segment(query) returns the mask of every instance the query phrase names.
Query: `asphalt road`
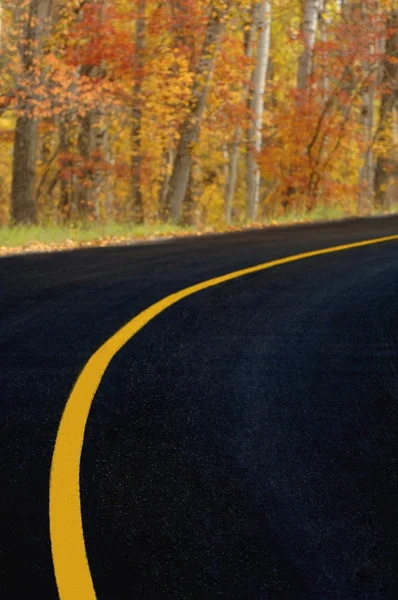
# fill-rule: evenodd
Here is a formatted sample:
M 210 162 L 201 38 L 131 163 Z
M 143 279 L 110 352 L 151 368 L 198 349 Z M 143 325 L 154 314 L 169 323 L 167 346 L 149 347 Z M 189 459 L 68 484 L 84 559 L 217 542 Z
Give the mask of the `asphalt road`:
M 201 292 L 167 309 L 123 347 L 107 370 L 96 395 L 88 421 L 82 457 L 81 484 L 83 521 L 89 562 L 98 600 L 218 598 L 277 600 L 388 600 L 396 597 L 398 545 L 397 449 L 398 417 L 398 241 L 393 241 L 300 261 L 243 277 Z M 0 528 L 0 597 L 9 600 L 58 598 L 50 551 L 48 501 L 51 458 L 60 418 L 74 381 L 93 352 L 134 315 L 166 295 L 203 280 L 291 254 L 398 233 L 398 217 L 191 239 L 148 245 L 0 258 Z

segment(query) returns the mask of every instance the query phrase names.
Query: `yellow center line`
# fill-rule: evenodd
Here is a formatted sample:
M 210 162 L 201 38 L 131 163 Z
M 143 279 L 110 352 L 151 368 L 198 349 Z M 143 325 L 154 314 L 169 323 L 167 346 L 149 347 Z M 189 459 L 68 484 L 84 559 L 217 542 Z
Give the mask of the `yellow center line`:
M 50 480 L 49 516 L 50 520 L 50 532 L 53 563 L 60 600 L 97 600 L 86 553 L 81 511 L 80 490 L 80 465 L 85 429 L 92 403 L 103 376 L 109 364 L 115 355 L 133 336 L 158 315 L 184 298 L 206 289 L 243 276 L 311 257 L 357 248 L 398 239 L 398 235 L 384 237 L 297 254 L 239 270 L 193 285 L 166 297 L 147 308 L 131 320 L 111 337 L 93 354 L 84 367 L 75 384 L 66 404 L 59 427 L 53 453 Z

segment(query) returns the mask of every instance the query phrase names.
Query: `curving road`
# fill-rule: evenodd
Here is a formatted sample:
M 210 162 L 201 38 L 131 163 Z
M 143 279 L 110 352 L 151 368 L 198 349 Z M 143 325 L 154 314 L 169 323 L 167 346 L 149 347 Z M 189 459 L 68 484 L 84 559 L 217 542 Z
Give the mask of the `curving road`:
M 272 600 L 393 600 L 398 586 L 398 452 L 398 240 L 286 264 L 204 290 L 165 310 L 125 345 L 110 364 L 96 394 L 87 425 L 81 464 L 82 513 L 88 558 L 98 600 L 218 598 Z M 96 349 L 136 314 L 163 297 L 195 283 L 236 270 L 294 254 L 398 233 L 398 218 L 385 218 L 180 240 L 157 244 L 4 258 L 0 260 L 0 486 L 0 597 L 9 600 L 34 597 L 51 600 L 58 598 L 51 557 L 48 510 L 49 476 L 53 448 L 64 406 L 78 374 Z

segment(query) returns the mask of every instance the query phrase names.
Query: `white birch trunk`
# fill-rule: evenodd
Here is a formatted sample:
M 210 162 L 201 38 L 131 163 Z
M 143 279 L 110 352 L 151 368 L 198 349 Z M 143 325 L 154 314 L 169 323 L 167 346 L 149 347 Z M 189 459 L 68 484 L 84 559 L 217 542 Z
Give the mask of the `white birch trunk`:
M 304 13 L 302 29 L 304 40 L 304 49 L 299 59 L 297 78 L 297 86 L 299 90 L 307 90 L 309 78 L 312 72 L 313 56 L 313 51 L 315 43 L 318 18 L 318 16 L 320 5 L 320 0 L 305 0 L 304 5 Z
M 249 146 L 247 156 L 247 182 L 248 192 L 246 216 L 250 220 L 256 220 L 259 201 L 260 183 L 260 173 L 256 156 L 261 151 L 262 143 L 262 128 L 264 108 L 264 95 L 269 57 L 271 26 L 271 2 L 267 0 L 259 3 L 257 8 L 256 21 L 256 27 L 258 31 L 256 59 L 256 65 L 252 79 L 252 92 L 249 106 L 252 113 L 253 120 L 252 127 L 249 133 Z
M 363 95 L 363 111 L 364 113 L 363 124 L 365 145 L 366 149 L 364 153 L 362 166 L 359 179 L 361 186 L 361 190 L 358 199 L 358 210 L 360 213 L 371 208 L 373 197 L 375 169 L 373 146 L 374 128 L 376 120 L 376 102 L 378 82 L 376 77 L 370 80 L 368 86 Z M 368 53 L 368 58 L 366 66 L 370 72 L 374 67 L 377 50 L 374 43 L 370 43 Z M 364 7 L 362 7 L 364 20 L 370 27 L 369 16 L 369 11 Z
M 319 16 L 319 20 L 320 38 L 322 43 L 326 45 L 328 41 L 328 28 L 330 24 L 331 20 L 326 8 L 327 0 L 320 0 Z M 327 73 L 328 56 L 328 52 L 324 48 L 322 56 L 322 96 L 324 103 L 328 96 L 329 85 L 329 81 Z

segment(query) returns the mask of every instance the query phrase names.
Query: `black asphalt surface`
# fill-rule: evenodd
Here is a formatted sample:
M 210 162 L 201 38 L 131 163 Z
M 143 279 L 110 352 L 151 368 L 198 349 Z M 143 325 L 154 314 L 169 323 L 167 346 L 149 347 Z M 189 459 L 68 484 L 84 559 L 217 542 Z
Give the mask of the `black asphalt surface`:
M 98 600 L 218 598 L 276 600 L 388 600 L 396 597 L 398 545 L 397 449 L 398 445 L 398 241 L 303 260 L 238 279 L 188 297 L 156 318 L 117 354 L 103 378 L 89 417 L 83 451 L 81 476 L 83 519 L 88 555 Z M 51 560 L 48 518 L 48 488 L 51 457 L 59 421 L 72 385 L 90 355 L 113 333 L 143 309 L 172 292 L 214 276 L 300 252 L 398 233 L 398 218 L 385 218 L 172 241 L 158 244 L 0 258 L 0 486 L 0 599 L 9 600 L 36 598 L 52 600 L 58 598 Z

